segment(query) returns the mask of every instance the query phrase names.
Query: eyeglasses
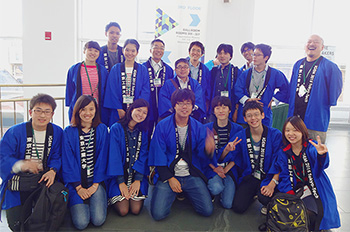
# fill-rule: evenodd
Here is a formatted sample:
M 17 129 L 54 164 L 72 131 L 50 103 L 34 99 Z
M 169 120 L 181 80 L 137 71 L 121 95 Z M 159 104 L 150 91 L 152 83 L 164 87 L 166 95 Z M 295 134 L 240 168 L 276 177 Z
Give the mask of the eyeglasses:
M 158 50 L 164 51 L 166 49 L 163 47 L 154 46 L 155 47 L 151 47 L 153 48 L 151 49 Z
M 49 116 L 53 113 L 51 112 L 53 111 L 49 110 L 35 109 L 33 110 L 36 115 L 41 115 L 43 113 L 47 116 Z
M 181 107 L 185 106 L 189 107 L 193 105 L 192 104 L 191 102 L 176 102 L 178 103 L 175 103 Z
M 176 69 L 183 70 L 189 69 L 189 66 L 177 66 Z
M 247 113 L 246 118 L 250 118 L 255 117 L 256 118 L 260 116 L 262 114 L 258 113 L 253 113 L 255 114 L 248 114 Z
M 253 57 L 257 56 L 255 57 L 263 56 L 263 54 L 252 54 Z
M 247 48 L 243 50 L 243 53 L 248 52 L 252 50 L 251 48 Z

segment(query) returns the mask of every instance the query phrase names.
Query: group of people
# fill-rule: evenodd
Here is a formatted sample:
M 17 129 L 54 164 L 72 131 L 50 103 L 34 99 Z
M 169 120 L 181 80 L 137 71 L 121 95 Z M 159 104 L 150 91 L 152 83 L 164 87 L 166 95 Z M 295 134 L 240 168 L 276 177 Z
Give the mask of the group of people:
M 244 213 L 256 197 L 263 204 L 261 212 L 266 214 L 266 206 L 276 192 L 286 192 L 294 195 L 297 191 L 304 191 L 302 198 L 307 206 L 312 231 L 341 227 L 335 196 L 330 182 L 324 170 L 329 165 L 329 156 L 325 142 L 331 106 L 335 105 L 342 89 L 342 75 L 336 64 L 321 56 L 324 42 L 320 36 L 312 35 L 305 45 L 306 57 L 295 63 L 290 83 L 281 71 L 266 65 L 272 53 L 270 45 L 246 43 L 242 45 L 241 52 L 248 62 L 241 68 L 230 63 L 233 56 L 233 46 L 228 44 L 219 44 L 216 59 L 205 64 L 199 62 L 205 51 L 202 42 L 194 41 L 189 45 L 189 58 L 180 58 L 175 63 L 175 71 L 162 60 L 166 44 L 160 39 L 152 40 L 149 60 L 142 64 L 136 62 L 140 44 L 134 39 L 127 39 L 123 48 L 117 44 L 121 35 L 121 26 L 113 21 L 104 28 L 109 43 L 101 48 L 97 42 L 91 41 L 87 42 L 84 49 L 85 59 L 71 67 L 68 72 L 66 88 L 66 104 L 69 108 L 70 125 L 63 130 L 51 122 L 56 106 L 54 99 L 46 94 L 39 94 L 33 97 L 30 103 L 30 121 L 10 127 L 1 140 L 0 149 L 1 198 L 4 194 L 4 187 L 10 179 L 22 172 L 34 173 L 42 176 L 40 180 L 49 187 L 56 181 L 63 181 L 69 190 L 69 206 L 74 226 L 82 231 L 90 222 L 96 226 L 102 225 L 106 218 L 108 205 L 112 207 L 123 217 L 129 213 L 137 215 L 142 210 L 145 198 L 150 195 L 150 213 L 154 220 L 162 220 L 170 214 L 172 204 L 176 198 L 188 197 L 196 212 L 204 216 L 210 216 L 213 212 L 213 200 L 218 199 L 223 208 L 232 209 L 238 213 Z M 6 212 L 9 227 L 14 231 L 18 230 L 21 208 L 28 192 L 7 191 L 2 207 Z M 284 124 L 282 132 L 271 127 L 273 118 L 271 107 L 273 101 L 289 103 L 288 118 Z M 153 185 L 152 194 L 148 194 L 149 185 Z

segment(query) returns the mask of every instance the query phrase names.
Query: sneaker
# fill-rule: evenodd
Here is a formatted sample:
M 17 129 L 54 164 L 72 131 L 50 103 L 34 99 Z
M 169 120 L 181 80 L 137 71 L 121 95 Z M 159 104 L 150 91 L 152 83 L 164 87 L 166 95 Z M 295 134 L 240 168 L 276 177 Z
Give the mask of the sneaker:
M 261 214 L 266 215 L 267 215 L 267 207 L 266 206 L 262 206 L 261 210 Z

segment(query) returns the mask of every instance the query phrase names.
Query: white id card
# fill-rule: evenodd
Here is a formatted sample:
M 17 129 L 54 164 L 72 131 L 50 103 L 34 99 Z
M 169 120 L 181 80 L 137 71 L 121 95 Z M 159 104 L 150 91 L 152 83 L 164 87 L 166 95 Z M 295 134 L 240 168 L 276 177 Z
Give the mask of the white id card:
M 133 97 L 131 96 L 125 96 L 124 94 L 123 99 L 123 103 L 126 104 L 132 104 L 133 102 Z
M 251 98 L 257 98 L 258 94 L 258 93 L 255 92 L 251 94 Z
M 299 97 L 303 97 L 307 92 L 307 91 L 304 85 L 301 85 L 299 88 L 298 95 Z
M 261 175 L 260 171 L 255 171 L 253 175 L 256 179 L 261 180 Z
M 307 185 L 304 186 L 304 191 L 302 197 L 301 195 L 301 199 L 305 199 L 303 198 L 307 197 L 311 195 L 311 191 Z
M 160 78 L 156 78 L 155 80 L 154 78 L 154 83 L 155 87 L 161 87 L 161 79 Z
M 221 91 L 221 96 L 229 97 L 229 92 L 227 91 Z

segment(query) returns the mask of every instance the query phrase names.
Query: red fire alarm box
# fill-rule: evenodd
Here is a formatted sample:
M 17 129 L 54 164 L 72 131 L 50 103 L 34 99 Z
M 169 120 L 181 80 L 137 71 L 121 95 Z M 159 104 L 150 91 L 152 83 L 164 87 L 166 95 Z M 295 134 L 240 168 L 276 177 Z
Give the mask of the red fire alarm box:
M 45 40 L 51 40 L 52 38 L 52 33 L 50 32 L 45 32 Z

